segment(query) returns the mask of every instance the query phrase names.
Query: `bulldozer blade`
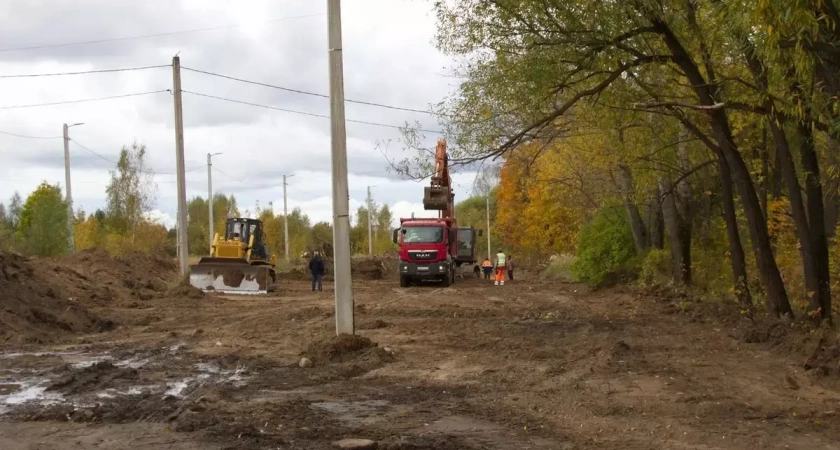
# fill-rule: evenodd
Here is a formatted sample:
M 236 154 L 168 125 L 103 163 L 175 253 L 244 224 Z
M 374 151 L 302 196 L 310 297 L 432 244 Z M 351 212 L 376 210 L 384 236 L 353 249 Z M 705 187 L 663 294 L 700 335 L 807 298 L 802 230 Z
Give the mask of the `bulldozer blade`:
M 423 204 L 425 210 L 445 210 L 450 200 L 447 197 L 447 191 L 442 188 L 424 187 L 424 193 Z
M 190 267 L 190 284 L 195 287 L 205 292 L 215 292 L 229 294 L 265 294 L 275 289 L 275 271 L 273 267 L 268 265 L 251 265 L 244 261 L 240 262 L 222 258 L 203 258 L 199 263 Z

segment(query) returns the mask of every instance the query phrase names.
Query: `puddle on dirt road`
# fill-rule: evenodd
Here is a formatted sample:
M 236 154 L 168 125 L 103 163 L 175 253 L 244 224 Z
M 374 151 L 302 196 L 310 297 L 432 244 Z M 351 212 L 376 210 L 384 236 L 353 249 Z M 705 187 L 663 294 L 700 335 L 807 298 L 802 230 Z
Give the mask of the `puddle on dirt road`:
M 36 402 L 45 406 L 59 403 L 63 400 L 63 396 L 55 393 L 47 392 L 48 379 L 44 378 L 27 378 L 10 382 L 7 380 L 0 380 L 0 415 L 10 412 L 14 407 L 32 402 Z
M 48 406 L 60 404 L 84 407 L 115 399 L 148 394 L 183 398 L 205 384 L 224 384 L 240 387 L 246 386 L 250 378 L 247 368 L 224 369 L 218 365 L 208 362 L 189 365 L 182 357 L 173 355 L 185 349 L 184 343 L 163 348 L 162 355 L 154 352 L 136 353 L 120 358 L 108 353 L 90 353 L 78 351 L 56 352 L 13 352 L 0 354 L 0 415 L 7 414 L 24 405 Z M 81 384 L 76 392 L 61 389 L 69 383 Z M 137 375 L 137 369 L 143 369 L 142 378 Z M 53 389 L 57 382 L 58 390 Z

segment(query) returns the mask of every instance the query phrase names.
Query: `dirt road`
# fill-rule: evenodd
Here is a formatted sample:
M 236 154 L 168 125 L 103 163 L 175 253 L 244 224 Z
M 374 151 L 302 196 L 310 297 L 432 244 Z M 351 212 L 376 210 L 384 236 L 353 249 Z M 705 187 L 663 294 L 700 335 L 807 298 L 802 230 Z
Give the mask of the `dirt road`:
M 840 449 L 840 397 L 837 374 L 826 368 L 821 379 L 804 369 L 800 352 L 784 350 L 766 339 L 744 338 L 742 323 L 721 321 L 713 311 L 613 289 L 592 293 L 577 285 L 531 281 L 526 274 L 500 288 L 479 280 L 461 280 L 449 289 L 426 287 L 399 288 L 395 281 L 356 281 L 355 290 L 358 339 L 333 339 L 334 324 L 331 283 L 320 293 L 311 293 L 305 281 L 285 281 L 276 295 L 261 297 L 149 298 L 138 304 L 97 306 L 90 311 L 117 324 L 114 328 L 91 334 L 74 335 L 48 345 L 7 344 L 0 355 L 0 449 L 270 449 L 329 449 L 340 438 L 363 438 L 377 441 L 380 449 Z

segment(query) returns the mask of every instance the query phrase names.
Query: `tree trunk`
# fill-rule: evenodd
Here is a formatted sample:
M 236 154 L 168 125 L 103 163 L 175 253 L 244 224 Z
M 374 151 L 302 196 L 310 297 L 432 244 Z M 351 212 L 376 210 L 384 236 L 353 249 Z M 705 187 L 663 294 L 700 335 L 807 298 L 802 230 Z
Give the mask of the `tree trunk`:
M 819 308 L 819 300 L 816 295 L 819 288 L 819 280 L 813 244 L 807 214 L 789 144 L 784 131 L 777 125 L 774 117 L 770 115 L 768 119 L 777 151 L 779 164 L 786 183 L 791 210 L 797 236 L 800 246 L 800 251 L 802 260 L 806 293 L 809 299 L 813 302 L 811 307 L 814 309 Z
M 768 308 L 773 315 L 792 315 L 792 311 L 784 284 L 772 251 L 766 222 L 748 170 L 740 154 L 735 146 L 727 118 L 725 112 L 717 110 L 711 114 L 717 141 L 733 173 L 747 220 L 758 270 L 767 294 Z
M 650 244 L 652 247 L 660 250 L 664 248 L 664 223 L 662 205 L 660 199 L 662 198 L 663 192 L 661 188 L 657 185 L 656 196 L 651 200 L 649 208 L 651 212 L 649 221 L 650 225 Z
M 817 289 L 813 295 L 809 292 L 809 299 L 811 303 L 810 312 L 815 313 L 819 312 L 820 319 L 831 319 L 831 301 L 830 278 L 829 257 L 825 226 L 825 218 L 823 206 L 823 192 L 820 179 L 820 174 L 818 157 L 816 152 L 813 133 L 809 123 L 801 120 L 798 124 L 798 130 L 801 137 L 800 155 L 802 167 L 805 174 L 805 186 L 808 216 L 808 222 L 810 226 L 811 247 L 813 254 L 817 283 Z
M 833 238 L 835 235 L 840 209 L 838 206 L 838 190 L 840 190 L 840 180 L 837 173 L 840 168 L 840 144 L 832 137 L 828 135 L 827 139 L 826 158 L 826 162 L 829 168 L 829 176 L 822 180 L 825 186 L 823 194 L 825 213 L 825 229 L 827 238 Z
M 762 142 L 759 151 L 760 152 L 761 168 L 760 177 L 761 175 L 761 181 L 759 189 L 759 197 L 763 213 L 766 219 L 769 219 L 769 214 L 767 206 L 768 202 L 769 164 L 767 130 L 766 126 L 762 128 Z
M 740 237 L 734 200 L 733 182 L 729 166 L 722 153 L 716 152 L 720 171 L 722 204 L 730 250 L 730 257 L 735 293 L 740 303 L 748 310 L 752 309 L 753 303 L 747 280 L 747 273 L 745 255 Z
M 632 175 L 629 168 L 623 164 L 619 164 L 618 167 L 619 180 L 624 202 L 636 247 L 638 253 L 641 254 L 648 250 L 649 246 L 648 238 L 645 224 L 635 202 L 635 192 L 632 179 Z
M 690 232 L 688 236 L 689 239 L 685 239 L 685 227 L 679 213 L 676 198 L 678 196 L 676 186 L 666 182 L 663 177 L 660 177 L 659 185 L 661 191 L 665 193 L 662 199 L 662 207 L 664 222 L 664 227 L 669 239 L 669 247 L 671 256 L 672 278 L 675 285 L 690 285 L 691 279 L 690 262 Z M 688 240 L 688 245 L 686 245 L 686 240 Z
M 680 247 L 680 259 L 679 263 L 680 275 L 682 283 L 686 285 L 691 285 L 692 281 L 691 258 L 691 242 L 693 222 L 693 198 L 691 186 L 691 176 L 683 176 L 676 186 L 676 200 L 677 212 L 679 217 L 678 228 Z M 691 169 L 691 165 L 686 144 L 680 144 L 677 149 L 678 156 L 681 168 L 684 173 L 688 173 Z M 681 129 L 679 139 L 685 141 L 685 130 Z
M 748 169 L 734 141 L 726 110 L 721 108 L 709 110 L 708 114 L 717 144 L 731 170 L 737 186 L 747 220 L 755 257 L 762 283 L 766 290 L 768 307 L 771 314 L 778 316 L 792 313 L 786 290 L 772 251 L 765 218 Z M 713 107 L 717 102 L 717 87 L 710 60 L 706 63 L 707 80 L 680 40 L 666 22 L 650 9 L 644 11 L 648 16 L 654 29 L 660 33 L 664 42 L 673 55 L 673 60 L 685 74 L 701 104 Z

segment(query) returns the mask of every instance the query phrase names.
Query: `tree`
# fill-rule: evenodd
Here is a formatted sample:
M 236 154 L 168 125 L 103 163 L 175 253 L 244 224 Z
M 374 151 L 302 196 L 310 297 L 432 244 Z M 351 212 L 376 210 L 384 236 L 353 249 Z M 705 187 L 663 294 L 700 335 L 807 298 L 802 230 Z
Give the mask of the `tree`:
M 18 233 L 20 239 L 24 241 L 27 249 L 32 253 L 39 256 L 55 256 L 66 254 L 68 249 L 67 242 L 67 206 L 63 198 L 61 188 L 57 185 L 51 185 L 43 181 L 29 196 L 21 209 Z
M 722 178 L 727 170 L 737 191 L 770 312 L 776 315 L 793 313 L 770 243 L 769 235 L 754 180 L 741 148 L 750 145 L 738 136 L 738 121 L 745 112 L 754 113 L 754 108 L 737 104 L 752 87 L 722 80 L 741 80 L 747 68 L 734 62 L 731 51 L 737 47 L 737 40 L 716 27 L 714 1 L 614 2 L 599 0 L 592 2 L 549 0 L 541 2 L 456 0 L 434 4 L 439 18 L 438 47 L 447 53 L 466 58 L 462 75 L 466 78 L 456 95 L 440 105 L 438 113 L 456 145 L 450 147 L 453 161 L 464 164 L 497 157 L 509 159 L 532 143 L 543 149 L 573 133 L 579 114 L 589 106 L 606 118 L 624 116 L 625 125 L 637 127 L 651 117 L 667 117 L 670 123 L 679 122 L 717 158 Z M 726 220 L 730 236 L 737 237 L 739 224 Z M 731 255 L 739 254 L 740 239 L 730 239 Z M 737 262 L 733 260 L 733 280 L 741 276 L 734 268 Z M 730 210 L 726 200 L 727 218 L 735 217 Z M 580 14 L 587 9 L 598 14 Z M 684 171 L 676 164 L 674 172 Z M 583 103 L 597 98 L 597 103 Z M 670 159 L 677 159 L 672 149 Z
M 157 187 L 153 179 L 154 173 L 145 166 L 146 146 L 135 142 L 129 147 L 123 146 L 115 170 L 110 172 L 111 180 L 106 188 L 107 202 L 106 210 L 111 228 L 119 234 L 129 237 L 132 244 L 136 242 L 137 233 L 139 224 L 144 220 L 146 214 L 154 207 Z
M 17 232 L 20 221 L 20 216 L 23 203 L 20 195 L 16 190 L 9 201 L 6 213 L 6 222 L 8 227 L 12 232 Z

